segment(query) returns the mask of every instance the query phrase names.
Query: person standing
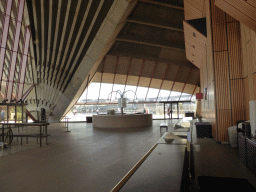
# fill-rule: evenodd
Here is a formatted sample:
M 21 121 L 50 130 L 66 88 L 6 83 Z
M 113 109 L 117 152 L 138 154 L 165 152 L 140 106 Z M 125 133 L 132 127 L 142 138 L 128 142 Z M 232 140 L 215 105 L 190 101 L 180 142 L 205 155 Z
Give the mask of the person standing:
M 1 122 L 5 120 L 5 117 L 4 119 L 5 115 L 4 110 L 2 108 L 1 115 Z

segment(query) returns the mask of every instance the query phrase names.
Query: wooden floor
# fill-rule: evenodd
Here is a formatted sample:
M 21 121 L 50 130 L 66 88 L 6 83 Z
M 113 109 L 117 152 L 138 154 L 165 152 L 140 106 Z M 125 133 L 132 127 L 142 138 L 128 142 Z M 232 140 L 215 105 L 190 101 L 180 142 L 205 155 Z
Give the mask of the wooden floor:
M 79 191 L 93 192 L 110 191 L 122 178 L 160 138 L 164 132 L 160 133 L 159 128 L 160 123 L 167 122 L 170 128 L 169 131 L 174 129 L 170 126 L 178 120 L 154 120 L 152 127 L 140 129 L 116 130 L 111 130 L 93 129 L 91 123 L 70 123 L 69 128 L 72 132 L 66 132 L 61 123 L 49 125 L 49 132 L 53 135 L 48 139 L 49 145 L 43 145 L 41 149 L 34 138 L 29 138 L 29 144 L 23 143 L 22 147 L 15 139 L 10 149 L 0 150 L 0 192 L 39 191 L 70 191 L 74 192 Z M 232 148 L 228 145 L 217 144 L 213 139 L 195 139 L 195 170 L 197 175 L 234 177 L 239 178 L 247 178 L 256 187 L 256 179 L 247 168 L 242 165 L 239 161 L 236 149 Z

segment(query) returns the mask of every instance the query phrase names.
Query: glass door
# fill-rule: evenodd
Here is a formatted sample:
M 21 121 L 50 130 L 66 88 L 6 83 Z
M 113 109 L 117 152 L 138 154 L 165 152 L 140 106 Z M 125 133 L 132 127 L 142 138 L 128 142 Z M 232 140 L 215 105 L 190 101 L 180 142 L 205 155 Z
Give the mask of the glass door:
M 179 110 L 178 114 L 179 112 L 179 118 L 181 118 L 181 119 L 185 117 L 184 111 L 183 108 L 183 103 L 179 103 L 178 105 L 179 109 L 178 112 Z
M 178 103 L 172 103 L 171 106 L 172 106 L 171 109 L 172 109 L 171 112 L 171 117 L 172 119 L 176 119 L 179 118 L 178 105 Z

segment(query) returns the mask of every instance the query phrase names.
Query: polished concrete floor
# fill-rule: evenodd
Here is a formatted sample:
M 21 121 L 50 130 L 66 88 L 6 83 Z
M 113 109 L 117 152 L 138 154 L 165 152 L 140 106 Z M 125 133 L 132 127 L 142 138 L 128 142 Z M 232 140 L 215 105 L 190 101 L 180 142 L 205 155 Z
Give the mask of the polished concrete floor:
M 49 133 L 52 134 L 48 141 L 49 145 L 44 144 L 41 148 L 36 143 L 36 139 L 30 138 L 27 145 L 24 141 L 22 146 L 15 139 L 11 147 L 0 151 L 0 192 L 39 191 L 72 191 L 101 192 L 110 191 L 123 177 L 144 155 L 159 139 L 163 133 L 159 131 L 159 124 L 166 121 L 170 127 L 169 131 L 173 131 L 172 124 L 178 120 L 154 120 L 152 127 L 140 129 L 116 130 L 111 130 L 93 129 L 91 123 L 70 123 L 68 128 L 72 131 L 66 133 L 62 123 L 53 124 L 49 126 Z M 195 171 L 197 175 L 234 177 L 239 178 L 247 178 L 256 187 L 256 179 L 247 168 L 242 165 L 239 161 L 236 149 L 232 148 L 228 145 L 217 144 L 213 139 L 207 139 L 195 139 Z

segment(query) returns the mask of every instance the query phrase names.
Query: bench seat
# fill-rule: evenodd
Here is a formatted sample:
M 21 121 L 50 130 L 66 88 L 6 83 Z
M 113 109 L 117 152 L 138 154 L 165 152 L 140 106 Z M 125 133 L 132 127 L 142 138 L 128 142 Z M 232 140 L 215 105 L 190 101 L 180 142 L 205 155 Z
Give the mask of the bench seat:
M 168 124 L 166 123 L 161 123 L 160 126 L 160 132 L 162 128 L 165 128 L 167 133 L 168 129 Z
M 38 142 L 39 137 L 40 139 L 40 134 L 34 134 L 20 133 L 17 133 L 13 134 L 13 137 L 17 137 L 17 141 L 18 141 L 18 137 L 20 137 L 21 139 L 21 146 L 22 144 L 22 138 L 24 137 L 26 137 L 26 142 L 28 145 L 28 137 L 33 137 L 37 138 L 37 144 Z M 51 134 L 47 134 L 46 136 L 46 134 L 42 134 L 41 138 L 42 136 L 42 138 L 45 137 L 51 136 Z

